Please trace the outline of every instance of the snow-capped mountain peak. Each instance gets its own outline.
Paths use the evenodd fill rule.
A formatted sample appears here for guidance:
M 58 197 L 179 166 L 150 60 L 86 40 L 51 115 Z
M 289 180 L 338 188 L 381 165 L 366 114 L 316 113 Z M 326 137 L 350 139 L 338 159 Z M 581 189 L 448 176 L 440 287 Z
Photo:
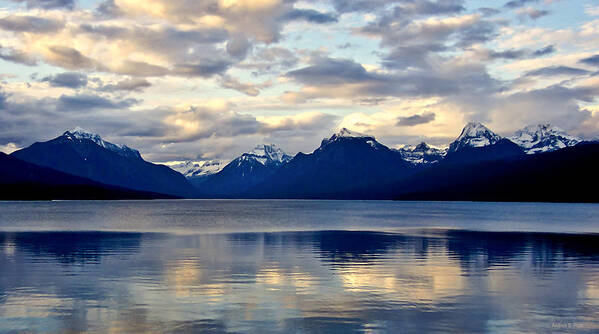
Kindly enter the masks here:
M 93 133 L 79 127 L 64 132 L 62 136 L 68 140 L 81 141 L 85 140 L 89 140 L 93 142 L 99 146 L 114 152 L 122 156 L 129 158 L 136 158 L 141 159 L 141 156 L 138 150 L 133 149 L 125 145 L 111 143 L 102 139 L 100 135 Z
M 470 122 L 466 124 L 459 136 L 455 141 L 450 144 L 449 151 L 454 152 L 460 149 L 467 147 L 482 147 L 495 144 L 503 138 L 499 136 L 482 124 L 478 122 Z
M 275 144 L 260 144 L 255 147 L 249 152 L 243 154 L 237 159 L 246 160 L 254 160 L 258 162 L 263 165 L 272 164 L 276 164 L 276 165 L 288 162 L 293 158 L 286 153 Z
M 368 135 L 367 135 L 354 131 L 348 129 L 344 127 L 332 136 L 337 138 L 346 137 L 358 138 L 367 137 L 373 137 Z
M 415 146 L 406 145 L 398 150 L 401 154 L 403 159 L 409 162 L 414 164 L 433 163 L 440 161 L 444 157 L 446 153 L 446 149 L 442 149 L 434 148 L 430 146 L 424 142 L 422 142 Z
M 552 151 L 566 147 L 573 146 L 579 143 L 581 139 L 570 135 L 561 129 L 550 124 L 540 124 L 536 125 L 527 126 L 515 132 L 514 136 L 510 137 L 509 139 L 523 148 L 527 154 L 534 154 L 536 153 Z
M 225 167 L 229 161 L 225 160 L 218 160 L 214 160 L 196 161 L 177 161 L 165 163 L 168 167 L 182 174 L 187 178 L 200 177 L 211 175 L 217 173 Z
M 284 151 L 274 144 L 260 144 L 262 145 L 257 145 L 254 149 L 247 153 L 259 157 L 263 157 L 271 161 L 281 163 L 291 160 L 291 156 L 287 155 Z
M 319 149 L 320 149 L 329 144 L 340 140 L 349 139 L 363 139 L 367 140 L 368 144 L 375 148 L 380 145 L 376 140 L 374 136 L 364 134 L 350 130 L 346 128 L 343 128 L 329 138 L 324 138 Z

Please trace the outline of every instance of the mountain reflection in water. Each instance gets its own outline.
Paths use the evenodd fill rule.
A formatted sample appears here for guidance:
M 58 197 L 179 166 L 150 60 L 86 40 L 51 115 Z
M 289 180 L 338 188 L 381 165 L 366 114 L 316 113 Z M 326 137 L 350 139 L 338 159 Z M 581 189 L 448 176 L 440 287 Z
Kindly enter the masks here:
M 152 233 L 90 232 L 0 232 L 0 333 L 27 330 L 38 332 L 88 331 L 93 332 L 325 332 L 331 333 L 374 332 L 557 332 L 591 332 L 599 330 L 599 235 L 482 232 L 437 229 L 395 233 L 344 231 L 251 233 L 184 235 Z

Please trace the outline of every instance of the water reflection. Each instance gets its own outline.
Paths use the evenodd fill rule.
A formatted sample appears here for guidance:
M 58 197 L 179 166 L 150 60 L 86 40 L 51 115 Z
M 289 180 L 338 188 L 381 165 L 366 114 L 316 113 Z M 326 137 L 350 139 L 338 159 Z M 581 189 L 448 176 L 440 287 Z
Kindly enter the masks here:
M 460 332 L 531 332 L 598 331 L 599 324 L 599 235 L 582 235 L 474 232 L 449 230 L 421 230 L 403 234 L 341 231 L 181 235 L 138 233 L 55 232 L 0 233 L 0 332 L 32 331 L 37 332 L 238 332 L 425 332 L 429 331 Z

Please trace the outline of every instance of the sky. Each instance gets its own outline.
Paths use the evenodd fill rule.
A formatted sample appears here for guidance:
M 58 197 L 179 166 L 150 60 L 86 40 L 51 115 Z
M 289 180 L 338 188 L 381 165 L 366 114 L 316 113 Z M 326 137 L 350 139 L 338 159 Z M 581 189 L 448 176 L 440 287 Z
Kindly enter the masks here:
M 146 160 L 160 162 L 189 160 L 230 159 L 262 143 L 274 143 L 290 154 L 313 151 L 323 138 L 343 127 L 375 136 L 380 142 L 392 148 L 422 142 L 445 147 L 458 135 L 466 122 L 477 121 L 506 136 L 527 125 L 550 123 L 587 140 L 599 137 L 599 2 L 588 0 L 506 0 L 500 1 L 422 0 L 336 0 L 314 1 L 276 0 L 0 0 L 0 150 L 7 153 L 55 137 L 77 126 L 101 135 L 104 139 L 139 149 Z

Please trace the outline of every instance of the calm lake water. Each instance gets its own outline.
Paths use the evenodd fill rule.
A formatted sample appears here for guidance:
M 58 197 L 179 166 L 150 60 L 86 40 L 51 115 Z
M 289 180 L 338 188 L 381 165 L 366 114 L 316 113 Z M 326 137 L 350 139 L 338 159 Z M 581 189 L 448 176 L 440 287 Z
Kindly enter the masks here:
M 576 204 L 466 203 L 325 201 L 170 201 L 64 202 L 0 202 L 0 333 L 37 332 L 111 332 L 176 333 L 197 332 L 224 333 L 400 333 L 451 332 L 468 333 L 599 332 L 599 205 Z

